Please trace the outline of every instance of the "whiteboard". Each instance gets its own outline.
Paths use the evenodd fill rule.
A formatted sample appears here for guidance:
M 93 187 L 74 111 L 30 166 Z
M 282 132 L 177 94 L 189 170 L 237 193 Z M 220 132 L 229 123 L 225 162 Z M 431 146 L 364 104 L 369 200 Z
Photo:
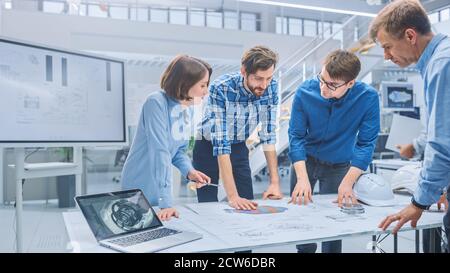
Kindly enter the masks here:
M 126 106 L 127 112 L 126 111 L 127 122 L 128 126 L 137 126 L 142 108 L 146 100 L 150 93 L 160 90 L 159 84 L 141 83 L 129 83 L 127 86 Z
M 125 100 L 125 74 L 123 61 L 99 56 L 58 49 L 0 38 L 0 114 L 0 146 L 52 146 L 63 143 L 70 145 L 126 143 Z

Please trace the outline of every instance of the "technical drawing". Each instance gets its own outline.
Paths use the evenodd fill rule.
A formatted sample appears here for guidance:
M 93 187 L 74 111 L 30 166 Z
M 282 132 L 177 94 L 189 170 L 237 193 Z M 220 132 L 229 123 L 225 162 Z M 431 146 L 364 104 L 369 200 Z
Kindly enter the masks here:
M 253 214 L 266 214 L 281 213 L 287 210 L 287 208 L 285 207 L 265 206 L 259 206 L 254 210 L 246 210 L 228 209 L 224 209 L 225 212 L 230 213 Z

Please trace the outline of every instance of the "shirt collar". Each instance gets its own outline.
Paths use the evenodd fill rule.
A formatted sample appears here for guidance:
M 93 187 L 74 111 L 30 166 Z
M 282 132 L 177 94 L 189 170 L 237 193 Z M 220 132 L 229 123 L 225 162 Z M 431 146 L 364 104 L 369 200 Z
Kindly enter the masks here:
M 442 34 L 436 34 L 428 44 L 422 53 L 416 65 L 416 67 L 420 72 L 423 77 L 429 61 L 431 58 L 436 48 L 439 44 L 446 36 Z
M 162 92 L 167 99 L 168 105 L 170 109 L 174 108 L 175 107 L 183 107 L 183 106 L 180 101 L 175 99 L 168 95 L 167 94 L 166 92 L 162 91 Z M 183 110 L 181 111 L 184 112 L 191 107 L 187 107 L 185 108 L 179 108 Z
M 354 85 L 353 87 L 348 89 L 344 95 L 340 98 L 331 98 L 327 100 L 332 103 L 336 103 L 340 104 L 345 102 L 347 98 L 347 97 L 351 96 L 348 94 L 354 89 Z
M 167 99 L 169 105 L 172 106 L 180 104 L 181 103 L 177 100 L 168 95 L 165 91 L 161 91 L 163 94 Z

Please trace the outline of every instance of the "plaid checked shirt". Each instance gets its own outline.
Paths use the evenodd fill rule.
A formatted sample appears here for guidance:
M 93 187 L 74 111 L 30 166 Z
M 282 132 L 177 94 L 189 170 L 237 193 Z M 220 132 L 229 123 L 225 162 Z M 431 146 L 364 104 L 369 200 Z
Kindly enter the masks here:
M 204 118 L 202 122 L 202 134 L 204 138 L 212 141 L 214 156 L 231 153 L 231 144 L 245 142 L 261 121 L 261 129 L 259 133 L 260 140 L 262 144 L 276 144 L 276 138 L 277 114 L 279 101 L 278 94 L 278 85 L 276 80 L 272 80 L 262 96 L 258 97 L 244 88 L 244 79 L 242 75 L 239 73 L 226 74 L 220 77 L 213 82 L 210 87 L 210 92 L 207 103 L 204 110 Z

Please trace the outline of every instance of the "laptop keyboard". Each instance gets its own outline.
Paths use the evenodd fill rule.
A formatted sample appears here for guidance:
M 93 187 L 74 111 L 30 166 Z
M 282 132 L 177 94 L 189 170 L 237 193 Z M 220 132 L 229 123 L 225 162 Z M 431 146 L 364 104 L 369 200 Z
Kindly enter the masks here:
M 180 231 L 175 230 L 167 228 L 160 228 L 162 229 L 153 230 L 123 237 L 107 241 L 118 245 L 119 245 L 123 247 L 126 247 L 134 245 L 153 240 L 180 233 Z

